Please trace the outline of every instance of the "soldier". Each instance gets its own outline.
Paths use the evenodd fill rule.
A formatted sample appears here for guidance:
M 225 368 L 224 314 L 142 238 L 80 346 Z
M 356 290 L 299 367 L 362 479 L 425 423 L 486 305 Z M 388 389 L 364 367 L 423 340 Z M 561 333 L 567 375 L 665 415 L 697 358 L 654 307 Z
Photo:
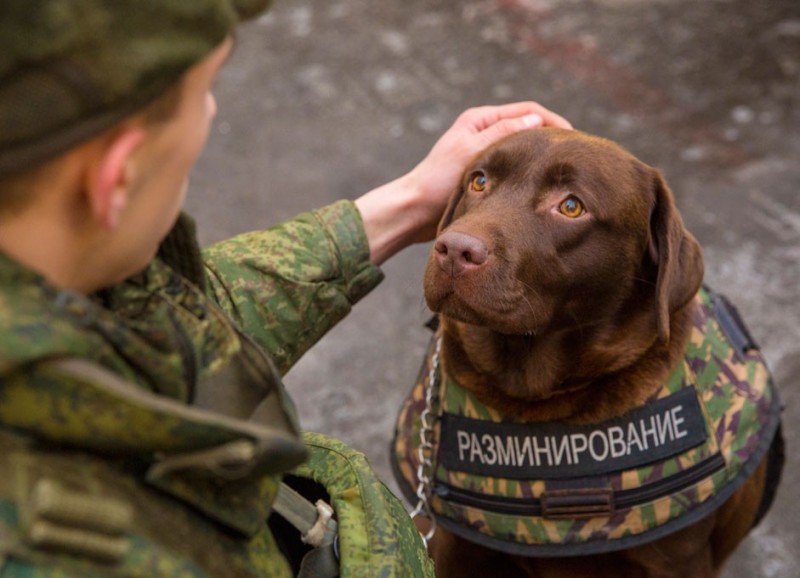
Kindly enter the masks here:
M 466 111 L 412 172 L 351 202 L 343 200 L 265 231 L 242 235 L 200 251 L 190 218 L 180 213 L 188 173 L 205 142 L 216 105 L 210 87 L 231 48 L 233 27 L 265 10 L 269 0 L 3 0 L 0 17 L 0 576 L 294 576 L 432 576 L 423 545 L 400 502 L 377 480 L 361 454 L 323 435 L 300 435 L 293 409 L 279 377 L 383 277 L 378 265 L 407 245 L 431 239 L 447 198 L 467 161 L 484 146 L 515 131 L 539 125 L 570 126 L 564 119 L 532 102 Z

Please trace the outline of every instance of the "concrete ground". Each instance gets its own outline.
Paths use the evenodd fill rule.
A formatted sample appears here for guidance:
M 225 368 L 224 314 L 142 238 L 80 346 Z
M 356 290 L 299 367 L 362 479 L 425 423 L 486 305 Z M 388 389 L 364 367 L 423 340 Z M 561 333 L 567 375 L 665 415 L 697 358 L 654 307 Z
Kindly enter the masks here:
M 738 306 L 764 350 L 783 393 L 789 460 L 774 509 L 727 566 L 724 578 L 797 577 L 800 548 L 800 471 L 793 454 L 798 444 L 800 357 L 800 194 L 800 4 L 795 0 L 506 0 L 275 0 L 272 12 L 240 29 L 237 50 L 218 81 L 219 112 L 208 148 L 195 171 L 189 207 L 199 220 L 203 241 L 211 242 L 241 231 L 267 226 L 301 211 L 342 198 L 352 198 L 411 169 L 461 110 L 473 105 L 533 98 L 564 115 L 578 128 L 619 141 L 643 160 L 665 171 L 689 227 L 704 245 L 709 284 L 725 292 Z M 385 266 L 387 279 L 287 375 L 287 383 L 299 406 L 304 428 L 330 433 L 363 450 L 393 488 L 386 450 L 397 410 L 415 377 L 428 336 L 422 325 L 428 316 L 421 292 L 421 276 L 429 245 L 408 249 Z

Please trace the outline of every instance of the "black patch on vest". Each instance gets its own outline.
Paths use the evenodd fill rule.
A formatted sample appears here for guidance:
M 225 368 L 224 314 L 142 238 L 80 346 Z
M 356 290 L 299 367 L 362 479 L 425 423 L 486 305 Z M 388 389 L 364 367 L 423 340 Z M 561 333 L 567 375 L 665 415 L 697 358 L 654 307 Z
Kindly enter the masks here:
M 442 414 L 439 462 L 449 470 L 509 479 L 553 479 L 604 474 L 636 468 L 679 454 L 704 442 L 707 438 L 705 421 L 694 388 L 686 387 L 668 397 L 651 402 L 620 417 L 596 425 L 573 425 L 561 423 L 498 423 L 446 413 Z

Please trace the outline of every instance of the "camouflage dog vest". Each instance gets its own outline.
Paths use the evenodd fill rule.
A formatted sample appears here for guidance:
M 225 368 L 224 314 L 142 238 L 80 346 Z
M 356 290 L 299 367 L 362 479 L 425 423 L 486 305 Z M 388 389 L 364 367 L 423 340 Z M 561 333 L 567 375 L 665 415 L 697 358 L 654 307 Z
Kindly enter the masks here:
M 694 327 L 682 362 L 648 403 L 610 421 L 589 425 L 513 421 L 483 404 L 435 367 L 433 343 L 416 384 L 398 416 L 392 457 L 395 476 L 406 497 L 414 503 L 422 486 L 437 523 L 460 537 L 509 554 L 532 556 L 569 556 L 618 551 L 655 540 L 697 522 L 723 504 L 758 467 L 779 431 L 781 404 L 764 359 L 731 305 L 722 297 L 704 288 L 697 297 Z M 423 434 L 432 447 L 420 453 L 422 415 L 426 408 L 433 412 L 431 432 Z M 421 454 L 431 456 L 430 484 L 419 485 Z M 769 470 L 776 485 L 781 463 L 778 458 Z M 428 402 L 425 397 L 431 380 L 435 382 Z M 761 516 L 772 498 L 763 500 Z

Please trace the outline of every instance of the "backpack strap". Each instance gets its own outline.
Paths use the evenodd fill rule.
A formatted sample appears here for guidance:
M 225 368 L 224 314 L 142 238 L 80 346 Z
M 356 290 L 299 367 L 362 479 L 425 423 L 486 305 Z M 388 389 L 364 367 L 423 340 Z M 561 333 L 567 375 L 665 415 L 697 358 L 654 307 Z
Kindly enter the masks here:
M 314 548 L 303 557 L 298 578 L 335 578 L 339 576 L 337 521 L 333 519 L 333 508 L 321 499 L 314 504 L 288 485 L 282 482 L 273 505 L 273 510 L 282 516 L 301 533 L 301 541 Z

